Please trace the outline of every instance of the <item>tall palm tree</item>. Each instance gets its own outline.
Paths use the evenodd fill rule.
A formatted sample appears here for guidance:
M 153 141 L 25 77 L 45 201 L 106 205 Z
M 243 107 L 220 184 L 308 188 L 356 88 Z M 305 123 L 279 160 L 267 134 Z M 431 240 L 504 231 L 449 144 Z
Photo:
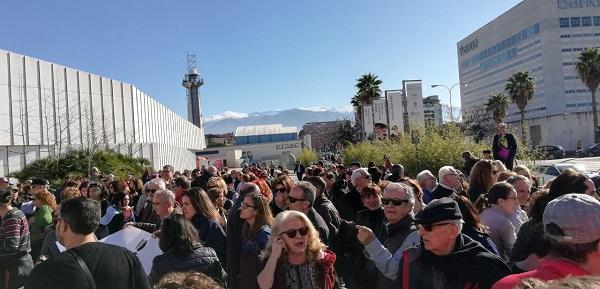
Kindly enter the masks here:
M 575 65 L 575 69 L 578 76 L 591 92 L 592 104 L 593 128 L 595 141 L 597 142 L 600 137 L 600 133 L 598 129 L 597 109 L 596 92 L 600 83 L 600 53 L 598 48 L 588 48 L 578 56 L 578 61 Z
M 524 116 L 525 110 L 529 100 L 531 100 L 534 94 L 535 88 L 535 80 L 530 71 L 518 71 L 512 75 L 507 79 L 507 83 L 505 89 L 510 97 L 513 103 L 515 103 L 520 111 L 521 117 L 521 132 L 522 142 L 526 144 L 525 120 Z
M 381 91 L 380 86 L 382 82 L 375 74 L 369 73 L 367 74 L 363 74 L 357 81 L 355 86 L 358 90 L 357 95 L 359 100 L 364 104 L 369 104 L 375 99 L 381 97 Z
M 492 117 L 496 124 L 501 123 L 506 116 L 506 112 L 509 102 L 509 101 L 506 95 L 501 93 L 497 93 L 490 96 L 486 104 L 485 104 L 487 112 L 492 112 Z
M 360 124 L 361 132 L 364 137 L 364 127 L 362 123 L 363 115 L 363 106 L 366 105 L 371 104 L 373 100 L 381 96 L 381 91 L 380 86 L 382 82 L 375 74 L 369 73 L 367 74 L 363 74 L 360 78 L 356 80 L 357 82 L 355 86 L 357 89 L 357 93 L 353 96 L 351 100 L 351 104 L 356 108 L 359 120 L 356 122 Z

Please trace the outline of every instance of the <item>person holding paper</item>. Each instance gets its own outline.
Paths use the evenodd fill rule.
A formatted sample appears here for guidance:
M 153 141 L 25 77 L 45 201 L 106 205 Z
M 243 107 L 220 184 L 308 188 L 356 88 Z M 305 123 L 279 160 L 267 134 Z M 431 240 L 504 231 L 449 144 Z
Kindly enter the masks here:
M 96 201 L 82 197 L 70 199 L 63 203 L 58 211 L 58 220 L 56 226 L 56 235 L 58 240 L 67 250 L 35 267 L 25 284 L 25 289 L 77 288 L 82 289 L 92 288 L 103 289 L 149 289 L 150 285 L 145 272 L 139 260 L 134 253 L 125 248 L 96 241 L 94 232 L 99 225 L 100 217 L 100 206 Z

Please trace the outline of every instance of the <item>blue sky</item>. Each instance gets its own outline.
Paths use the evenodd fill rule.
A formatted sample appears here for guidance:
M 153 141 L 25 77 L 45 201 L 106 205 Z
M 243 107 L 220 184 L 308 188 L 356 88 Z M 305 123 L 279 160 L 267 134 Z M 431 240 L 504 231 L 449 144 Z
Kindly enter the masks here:
M 370 0 L 320 0 L 160 1 L 156 0 L 134 1 L 113 0 L 91 1 L 38 0 L 34 1 L 5 1 L 0 10 L 0 48 L 53 62 L 133 84 L 186 118 L 185 91 L 180 82 L 186 71 L 186 52 L 196 53 L 199 70 L 205 81 L 200 93 L 204 117 L 228 111 L 247 113 L 296 107 L 347 107 L 354 92 L 355 80 L 363 73 L 376 73 L 383 81 L 383 89 L 399 89 L 403 79 L 423 79 L 424 95 L 439 94 L 443 102 L 448 101 L 447 90 L 428 87 L 437 83 L 450 85 L 458 82 L 456 43 L 460 40 L 521 1 L 519 0 L 464 0 L 456 1 Z M 453 105 L 459 102 L 458 92 L 454 90 Z

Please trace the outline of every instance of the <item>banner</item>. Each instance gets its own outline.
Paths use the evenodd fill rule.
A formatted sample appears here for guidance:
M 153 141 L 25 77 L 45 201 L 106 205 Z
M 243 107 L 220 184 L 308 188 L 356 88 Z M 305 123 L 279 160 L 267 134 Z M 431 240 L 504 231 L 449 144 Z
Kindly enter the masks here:
M 402 101 L 402 92 L 398 90 L 396 91 L 386 91 L 386 95 L 388 104 L 389 128 L 389 132 L 392 137 L 397 136 L 404 131 L 404 107 Z
M 386 98 L 381 98 L 373 101 L 373 105 L 374 127 L 374 135 L 376 139 L 383 140 L 388 139 L 388 124 L 387 117 Z

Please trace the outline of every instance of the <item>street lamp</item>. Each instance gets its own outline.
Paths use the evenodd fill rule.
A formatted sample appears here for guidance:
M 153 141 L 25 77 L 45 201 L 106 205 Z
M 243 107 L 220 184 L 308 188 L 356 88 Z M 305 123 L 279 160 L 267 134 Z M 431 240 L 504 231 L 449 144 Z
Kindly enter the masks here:
M 437 84 L 431 85 L 431 88 L 442 87 L 446 88 L 448 90 L 449 96 L 450 114 L 450 121 L 453 122 L 454 122 L 453 115 L 452 96 L 452 90 L 455 86 L 459 85 L 467 87 L 467 83 L 462 83 L 460 82 L 455 84 L 450 87 L 443 85 Z

